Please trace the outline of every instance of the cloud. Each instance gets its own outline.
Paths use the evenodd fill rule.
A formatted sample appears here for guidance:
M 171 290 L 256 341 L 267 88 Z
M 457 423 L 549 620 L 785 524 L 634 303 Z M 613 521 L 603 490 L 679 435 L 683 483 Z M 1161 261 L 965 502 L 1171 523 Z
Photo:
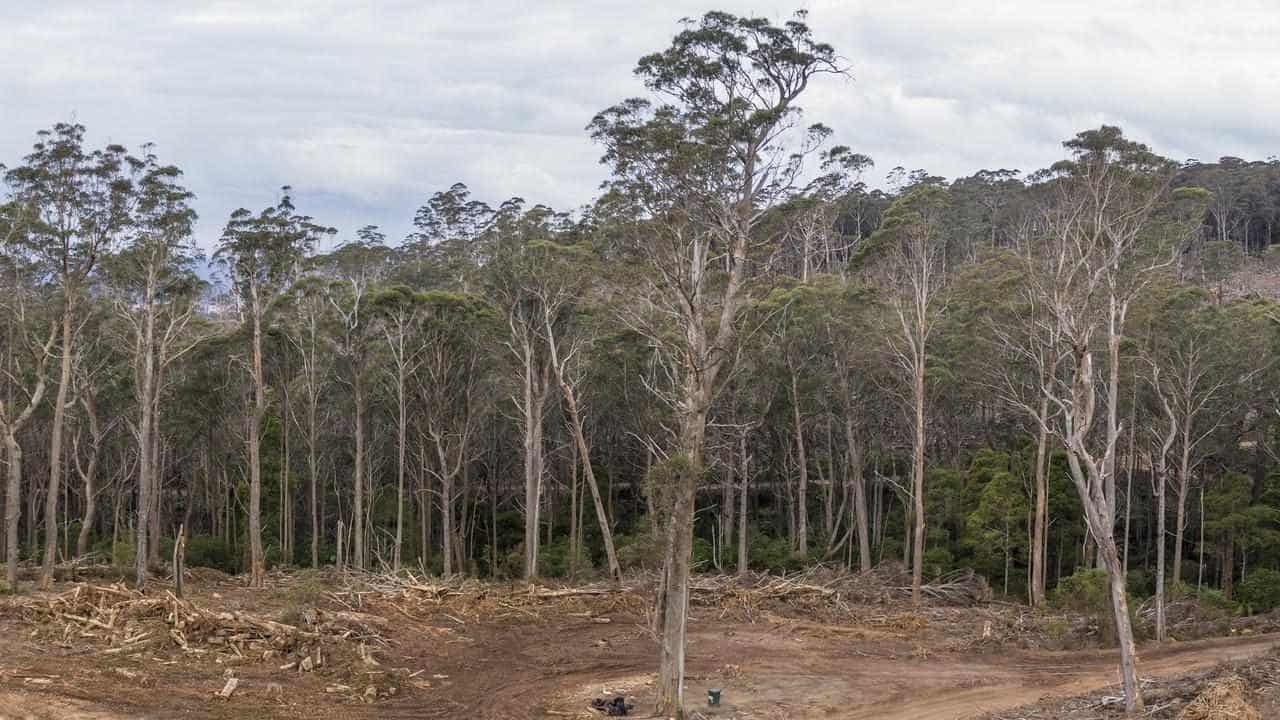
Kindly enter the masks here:
M 7 3 L 0 13 L 7 40 L 0 48 L 0 162 L 18 163 L 39 129 L 74 116 L 96 141 L 155 142 L 161 157 L 182 167 L 198 199 L 200 242 L 210 247 L 231 209 L 271 205 L 281 184 L 294 186 L 300 208 L 350 237 L 359 226 L 378 223 L 394 239 L 407 233 L 414 210 L 431 192 L 465 181 L 476 197 L 496 202 L 513 195 L 567 209 L 590 201 L 604 173 L 584 127 L 597 110 L 644 90 L 631 72 L 637 57 L 666 46 L 681 17 L 699 15 L 708 6 L 684 0 L 654 2 L 490 0 L 468 3 L 315 1 L 90 4 L 60 0 L 46 3 Z M 808 6 L 810 25 L 852 63 L 854 79 L 818 82 L 804 101 L 808 119 L 832 126 L 838 141 L 874 157 L 880 175 L 897 165 L 953 176 L 999 167 L 1033 170 L 1061 157 L 1060 141 L 1085 128 L 1109 121 L 1174 158 L 1267 157 L 1280 148 L 1280 55 L 1269 50 L 1280 29 L 1280 16 L 1265 2 L 1239 0 L 1230 7 L 1192 2 L 961 2 L 793 0 Z M 730 11 L 785 20 L 793 2 L 721 2 Z

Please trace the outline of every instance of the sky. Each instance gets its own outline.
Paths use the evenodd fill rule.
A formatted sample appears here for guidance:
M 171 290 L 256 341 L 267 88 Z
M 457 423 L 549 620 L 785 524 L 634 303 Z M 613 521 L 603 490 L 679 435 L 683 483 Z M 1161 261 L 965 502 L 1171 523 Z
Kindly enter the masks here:
M 1084 129 L 1112 123 L 1171 158 L 1213 160 L 1225 154 L 1260 160 L 1280 153 L 1280 14 L 1266 1 L 1180 2 L 961 0 L 739 0 L 443 1 L 276 0 L 265 2 L 0 0 L 0 164 L 17 165 L 41 129 L 69 119 L 86 125 L 91 143 L 154 144 L 160 159 L 183 168 L 201 218 L 196 233 L 203 248 L 213 247 L 231 210 L 273 205 L 283 184 L 293 186 L 297 208 L 351 240 L 362 225 L 377 224 L 394 242 L 410 231 L 413 213 L 434 192 L 464 181 L 475 197 L 496 204 L 513 195 L 568 211 L 591 201 L 606 173 L 585 127 L 597 111 L 645 91 L 632 72 L 639 56 L 666 48 L 681 19 L 715 9 L 783 21 L 803 7 L 817 39 L 830 43 L 852 68 L 851 78 L 824 78 L 802 98 L 806 120 L 830 126 L 836 141 L 874 158 L 873 185 L 896 166 L 957 178 L 987 167 L 1034 171 L 1062 157 L 1061 142 Z

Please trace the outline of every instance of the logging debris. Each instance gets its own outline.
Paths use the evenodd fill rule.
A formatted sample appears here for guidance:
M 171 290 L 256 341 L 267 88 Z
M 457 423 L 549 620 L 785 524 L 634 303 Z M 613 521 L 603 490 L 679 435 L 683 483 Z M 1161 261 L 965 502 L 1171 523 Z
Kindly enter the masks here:
M 310 609 L 301 613 L 302 624 L 285 623 L 241 611 L 219 611 L 202 607 L 169 591 L 150 595 L 119 585 L 79 584 L 63 593 L 25 599 L 19 603 L 28 621 L 40 627 L 53 627 L 65 646 L 80 638 L 108 645 L 103 654 L 130 654 L 152 646 L 166 645 L 197 654 L 213 651 L 244 657 L 256 655 L 264 658 L 293 655 L 307 660 L 298 660 L 309 666 L 321 663 L 320 646 L 326 642 L 347 642 L 360 644 L 362 658 L 372 658 L 365 646 L 386 644 L 381 629 L 387 620 L 359 613 Z

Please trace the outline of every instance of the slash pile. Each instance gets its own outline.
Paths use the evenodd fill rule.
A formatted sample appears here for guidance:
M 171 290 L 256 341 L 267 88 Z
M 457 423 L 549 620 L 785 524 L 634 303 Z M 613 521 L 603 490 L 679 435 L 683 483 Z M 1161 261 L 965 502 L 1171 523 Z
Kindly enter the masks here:
M 170 592 L 159 595 L 146 595 L 118 584 L 109 586 L 80 584 L 61 594 L 30 599 L 21 604 L 30 621 L 38 625 L 60 627 L 63 644 L 79 638 L 103 642 L 110 646 L 102 652 L 109 654 L 132 653 L 151 646 L 170 645 L 190 653 L 203 653 L 213 649 L 243 657 L 255 655 L 265 658 L 288 655 L 309 656 L 325 641 L 349 640 L 362 643 L 382 643 L 378 629 L 381 619 L 356 613 L 338 613 L 312 609 L 302 614 L 305 626 L 283 623 L 242 612 L 221 612 L 201 607 Z

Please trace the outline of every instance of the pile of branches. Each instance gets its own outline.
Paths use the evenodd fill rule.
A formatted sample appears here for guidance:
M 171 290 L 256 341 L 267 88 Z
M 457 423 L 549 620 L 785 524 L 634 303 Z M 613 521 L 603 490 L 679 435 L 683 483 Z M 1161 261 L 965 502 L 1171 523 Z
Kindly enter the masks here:
M 1250 701 L 1251 691 L 1242 678 L 1235 675 L 1230 675 L 1211 682 L 1187 705 L 1179 716 L 1179 720 L 1262 720 L 1262 716 Z
M 695 596 L 739 598 L 745 596 L 762 596 L 766 599 L 796 601 L 802 604 L 897 604 L 904 598 L 910 598 L 913 590 L 908 580 L 905 585 L 893 565 L 862 574 L 854 574 L 832 569 L 819 565 L 801 572 L 786 575 L 750 574 L 735 576 L 696 576 L 690 587 Z M 945 575 L 921 586 L 922 598 L 931 603 L 947 606 L 966 606 L 988 602 L 992 596 L 991 590 L 983 578 L 970 570 L 961 570 Z
M 544 614 L 575 615 L 603 623 L 610 613 L 643 614 L 652 601 L 645 579 L 635 579 L 625 584 L 603 583 L 556 587 L 511 583 L 506 585 L 465 578 L 435 579 L 408 573 L 400 575 L 366 575 L 350 578 L 346 589 L 328 593 L 329 599 L 354 611 L 362 610 L 368 604 L 386 604 L 413 619 L 438 612 L 459 623 L 501 620 L 520 622 L 541 618 Z
M 521 622 L 541 618 L 544 614 L 577 615 L 600 623 L 613 612 L 639 616 L 650 612 L 658 577 L 653 573 L 631 575 L 621 583 L 603 582 L 571 586 L 548 586 L 517 583 L 499 584 L 471 579 L 437 579 L 408 573 L 348 576 L 346 589 L 326 594 L 332 601 L 359 612 L 369 603 L 387 604 L 408 617 L 416 618 L 439 613 L 460 624 L 483 619 Z M 846 621 L 854 617 L 854 605 L 899 605 L 912 594 L 908 579 L 897 566 L 889 565 L 861 575 L 820 566 L 793 574 L 697 575 L 691 578 L 690 599 L 693 606 L 716 608 L 724 615 L 740 615 L 751 621 L 770 612 Z M 969 570 L 945 575 L 921 587 L 922 596 L 927 606 L 969 606 L 989 601 L 992 593 L 983 579 Z
M 28 599 L 20 603 L 30 622 L 59 627 L 64 645 L 76 637 L 108 643 L 107 654 L 132 653 L 151 646 L 172 646 L 191 653 L 204 653 L 212 649 L 244 657 L 311 656 L 324 641 L 350 640 L 365 643 L 384 643 L 377 627 L 383 620 L 356 613 L 339 613 L 311 610 L 302 613 L 305 626 L 284 623 L 241 612 L 220 612 L 201 607 L 170 592 L 149 596 L 118 584 L 109 586 L 81 584 L 61 594 Z

